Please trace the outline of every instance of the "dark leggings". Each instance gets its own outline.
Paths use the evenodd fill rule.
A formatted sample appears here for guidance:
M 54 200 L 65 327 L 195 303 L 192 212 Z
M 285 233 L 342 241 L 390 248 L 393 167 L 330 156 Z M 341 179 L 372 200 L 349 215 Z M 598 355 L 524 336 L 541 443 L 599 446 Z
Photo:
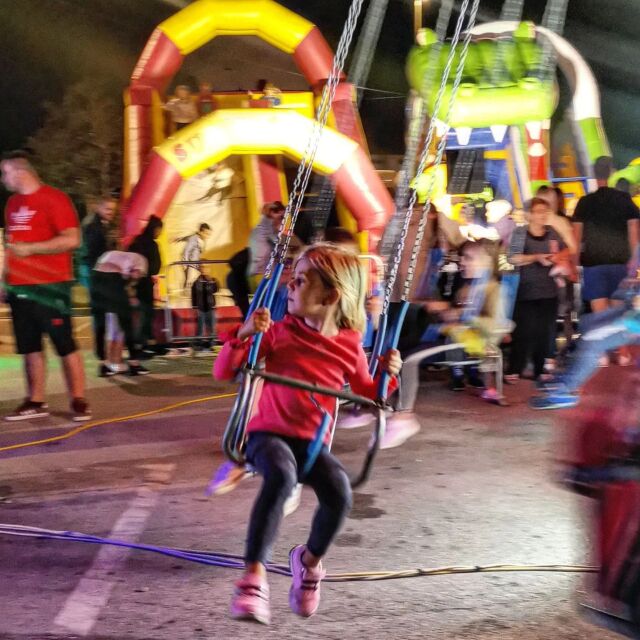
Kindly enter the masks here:
M 304 465 L 309 441 L 265 432 L 253 432 L 249 437 L 246 455 L 247 459 L 263 477 L 263 483 L 251 513 L 246 546 L 245 559 L 247 563 L 259 562 L 264 564 L 269 560 L 283 514 L 283 505 L 299 481 L 299 473 Z M 302 482 L 312 487 L 319 501 L 306 546 L 312 555 L 323 557 L 343 523 L 352 506 L 352 494 L 348 476 L 341 464 L 324 446 L 314 465 Z
M 149 277 L 140 278 L 136 286 L 136 290 L 139 303 L 140 320 L 137 343 L 143 346 L 153 339 L 154 295 L 153 290 L 154 286 L 153 279 Z
M 512 338 L 510 365 L 509 369 L 512 374 L 521 374 L 530 355 L 533 362 L 535 379 L 544 373 L 544 367 L 545 359 L 551 357 L 551 343 L 556 331 L 556 322 L 558 310 L 558 298 L 516 301 L 513 318 L 516 325 Z

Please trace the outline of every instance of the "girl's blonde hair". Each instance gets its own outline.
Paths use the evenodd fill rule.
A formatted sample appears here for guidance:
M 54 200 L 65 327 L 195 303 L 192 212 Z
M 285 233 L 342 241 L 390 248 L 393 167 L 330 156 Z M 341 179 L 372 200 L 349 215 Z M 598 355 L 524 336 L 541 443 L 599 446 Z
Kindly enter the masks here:
M 332 243 L 323 242 L 309 246 L 296 258 L 296 264 L 304 257 L 317 272 L 326 286 L 337 290 L 340 294 L 338 305 L 336 322 L 338 327 L 357 330 L 363 332 L 366 326 L 366 316 L 364 306 L 366 290 L 366 279 L 364 270 L 357 255 L 348 249 Z

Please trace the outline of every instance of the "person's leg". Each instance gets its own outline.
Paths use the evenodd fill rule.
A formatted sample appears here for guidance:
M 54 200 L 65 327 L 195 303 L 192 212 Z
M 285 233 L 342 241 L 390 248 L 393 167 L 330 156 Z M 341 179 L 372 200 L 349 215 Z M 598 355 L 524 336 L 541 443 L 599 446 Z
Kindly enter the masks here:
M 117 337 L 119 338 L 113 340 L 108 343 L 109 348 L 107 353 L 109 361 L 111 365 L 117 366 L 122 364 L 122 355 L 124 344 L 122 337 Z
M 599 298 L 590 301 L 591 308 L 593 313 L 597 313 L 605 311 L 610 308 L 610 303 L 608 298 Z
M 590 303 L 591 311 L 595 313 L 601 312 L 609 308 L 609 287 L 607 281 L 607 274 L 606 265 L 583 267 L 583 298 Z
M 312 487 L 318 499 L 319 504 L 314 516 L 303 559 L 304 564 L 311 568 L 317 566 L 320 560 L 325 554 L 342 526 L 352 506 L 352 493 L 348 476 L 345 470 L 336 457 L 331 454 L 327 448 L 323 448 L 312 468 L 303 482 Z
M 45 399 L 45 389 L 46 371 L 44 353 L 41 351 L 24 354 L 24 363 L 25 377 L 27 389 L 27 395 L 32 402 L 42 403 Z
M 85 395 L 85 376 L 83 363 L 80 352 L 76 350 L 61 358 L 67 387 L 71 400 L 78 399 L 83 399 Z
M 129 354 L 128 361 L 130 365 L 139 366 L 139 359 L 140 353 L 136 339 L 135 331 L 133 325 L 132 316 L 130 310 L 122 308 L 118 310 L 117 314 L 118 320 L 124 336 L 124 340 Z
M 212 346 L 213 338 L 213 311 L 210 309 L 204 312 L 203 340 L 201 345 L 204 349 L 208 349 Z
M 606 265 L 606 270 L 609 304 L 609 308 L 624 307 L 623 301 L 611 298 L 619 288 L 624 279 L 627 277 L 627 265 L 623 264 L 621 265 Z M 621 365 L 626 366 L 632 363 L 632 355 L 627 345 L 620 347 L 617 351 L 617 363 Z
M 583 335 L 596 328 L 608 325 L 618 319 L 626 312 L 626 308 L 621 305 L 617 305 L 597 313 L 586 313 L 581 316 L 578 329 L 581 335 Z
M 47 331 L 55 349 L 61 360 L 66 384 L 72 404 L 75 400 L 84 400 L 85 390 L 85 378 L 83 361 L 74 339 L 71 318 L 70 314 L 62 314 L 52 313 L 48 323 Z
M 106 342 L 105 337 L 106 328 L 105 311 L 98 309 L 92 309 L 92 314 L 94 334 L 94 349 L 96 357 L 100 362 L 104 362 L 107 358 L 105 346 Z
M 245 562 L 248 573 L 262 572 L 271 552 L 283 514 L 283 505 L 297 483 L 298 475 L 298 467 L 293 451 L 284 439 L 274 434 L 262 433 L 255 433 L 250 435 L 247 447 L 247 459 L 263 478 L 262 486 L 251 512 L 245 552 Z
M 117 314 L 110 312 L 106 314 L 106 341 L 107 363 L 113 372 L 118 372 L 118 367 L 122 362 L 122 353 L 124 342 L 124 335 L 119 324 Z
M 90 276 L 89 287 L 90 304 L 93 324 L 94 336 L 94 349 L 96 357 L 99 361 L 104 362 L 107 358 L 105 351 L 105 328 L 106 324 L 105 317 L 105 312 L 101 302 L 100 294 L 98 289 L 100 286 L 100 278 L 98 272 L 92 272 Z
M 352 506 L 352 491 L 347 473 L 335 457 L 324 446 L 304 482 L 312 487 L 319 501 L 319 505 L 314 516 L 310 533 L 306 545 L 295 546 L 289 553 L 292 582 L 289 594 L 290 607 L 298 616 L 309 617 L 316 612 L 320 602 L 320 584 L 325 575 L 321 560 L 343 524 Z
M 555 336 L 556 329 L 557 309 L 558 304 L 557 299 L 545 299 L 536 301 L 537 315 L 535 323 L 532 327 L 531 338 L 532 336 L 532 357 L 534 368 L 534 379 L 538 379 L 545 371 L 545 360 L 550 357 L 550 345 L 552 340 Z
M 199 277 L 201 273 L 199 269 L 191 266 L 187 266 L 185 272 L 185 288 L 188 293 L 190 293 L 195 280 Z
M 418 394 L 420 378 L 419 377 L 421 363 L 428 361 L 433 357 L 447 355 L 446 345 L 433 342 L 420 345 L 402 352 L 403 365 L 400 373 L 398 395 L 396 407 L 396 411 L 413 411 Z M 433 350 L 439 347 L 443 350 L 434 355 Z
M 152 328 L 153 324 L 154 305 L 153 290 L 153 281 L 151 277 L 140 278 L 136 288 L 138 298 L 140 305 L 139 309 L 140 313 L 139 327 L 137 341 L 143 347 L 153 339 L 153 332 Z
M 564 344 L 562 350 L 562 356 L 566 353 L 572 341 L 573 335 L 573 319 L 575 291 L 575 284 L 569 280 L 566 284 L 565 291 L 564 303 L 562 311 L 562 335 L 564 339 Z
M 587 381 L 597 367 L 599 358 L 608 351 L 633 343 L 637 337 L 631 333 L 618 321 L 607 325 L 593 329 L 582 336 L 577 344 L 577 348 L 570 366 L 559 378 L 569 392 L 574 393 Z
M 512 335 L 511 350 L 509 366 L 509 373 L 520 376 L 525 368 L 529 347 L 529 318 L 530 308 L 526 301 L 517 301 L 515 305 L 513 317 L 515 327 Z
M 417 397 L 419 386 L 419 376 L 420 364 L 423 358 L 417 351 L 416 353 L 406 355 L 403 359 L 403 365 L 401 370 L 399 379 L 398 400 L 396 408 L 399 411 L 413 411 Z
M 194 342 L 194 346 L 200 348 L 203 346 L 204 329 L 205 321 L 205 312 L 199 309 L 196 310 L 197 316 L 196 338 L 199 338 Z
M 237 582 L 231 605 L 231 616 L 237 619 L 250 619 L 266 624 L 270 622 L 269 593 L 265 565 L 269 558 L 283 514 L 283 505 L 297 483 L 297 474 L 298 466 L 294 454 L 286 440 L 274 434 L 261 432 L 250 434 L 247 446 L 247 459 L 263 477 L 263 483 L 251 513 L 245 551 L 245 572 Z
M 8 298 L 17 353 L 22 355 L 27 399 L 32 402 L 43 403 L 45 398 L 45 362 L 42 341 L 42 335 L 46 328 L 48 313 L 47 308 L 33 300 L 26 298 L 19 298 L 11 293 Z

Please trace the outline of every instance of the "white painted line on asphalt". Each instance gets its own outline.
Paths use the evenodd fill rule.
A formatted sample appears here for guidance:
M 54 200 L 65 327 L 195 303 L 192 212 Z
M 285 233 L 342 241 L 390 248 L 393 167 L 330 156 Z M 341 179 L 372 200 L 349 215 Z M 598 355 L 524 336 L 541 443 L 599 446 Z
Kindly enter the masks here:
M 115 583 L 115 575 L 130 554 L 130 549 L 124 547 L 102 546 L 97 554 L 91 566 L 80 580 L 54 621 L 56 627 L 85 636 L 91 632 L 101 611 L 108 602 Z M 143 531 L 147 521 L 158 501 L 161 489 L 168 483 L 175 469 L 175 464 L 152 464 L 142 467 L 147 471 L 144 485 L 139 490 L 124 513 L 119 518 L 108 537 L 129 542 L 136 542 Z

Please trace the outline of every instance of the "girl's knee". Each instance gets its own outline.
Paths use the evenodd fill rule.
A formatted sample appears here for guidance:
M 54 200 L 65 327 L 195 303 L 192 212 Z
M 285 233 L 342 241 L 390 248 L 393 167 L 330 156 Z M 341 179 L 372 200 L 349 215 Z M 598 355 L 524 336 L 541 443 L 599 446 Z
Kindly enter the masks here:
M 264 483 L 274 490 L 289 494 L 297 484 L 297 471 L 294 464 L 286 464 L 272 467 L 264 473 Z
M 334 480 L 334 501 L 333 508 L 337 511 L 348 513 L 351 510 L 353 502 L 353 494 L 348 476 L 345 471 L 341 469 L 335 473 Z

